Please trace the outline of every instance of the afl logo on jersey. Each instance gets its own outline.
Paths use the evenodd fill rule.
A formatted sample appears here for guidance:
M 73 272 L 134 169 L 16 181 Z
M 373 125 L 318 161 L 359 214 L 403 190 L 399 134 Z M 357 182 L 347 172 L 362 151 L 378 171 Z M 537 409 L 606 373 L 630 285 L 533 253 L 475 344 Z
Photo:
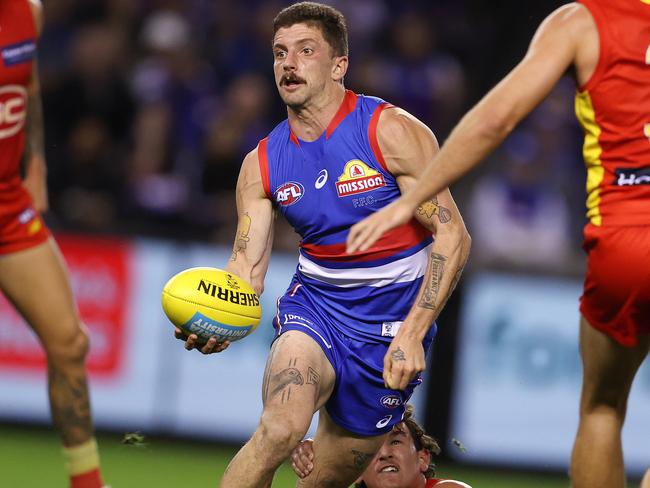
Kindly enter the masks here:
M 300 183 L 294 182 L 287 182 L 277 188 L 274 195 L 277 203 L 283 206 L 289 206 L 294 204 L 301 199 L 304 193 L 304 188 Z
M 336 185 L 338 196 L 342 197 L 370 191 L 380 187 L 385 186 L 385 181 L 382 174 L 377 171 L 370 168 L 367 164 L 360 160 L 351 160 L 346 163 L 343 173 L 338 179 Z
M 23 128 L 26 116 L 27 93 L 25 88 L 19 85 L 9 85 L 0 87 L 0 139 L 4 139 L 12 136 L 16 134 Z

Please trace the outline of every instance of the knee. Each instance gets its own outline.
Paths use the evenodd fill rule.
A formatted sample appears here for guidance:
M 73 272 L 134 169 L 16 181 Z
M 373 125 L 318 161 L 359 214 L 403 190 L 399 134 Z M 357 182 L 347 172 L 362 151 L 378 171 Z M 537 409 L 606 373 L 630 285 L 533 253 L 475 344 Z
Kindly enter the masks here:
M 259 440 L 264 451 L 282 460 L 288 457 L 292 451 L 303 438 L 309 426 L 292 418 L 286 418 L 286 416 L 269 415 L 265 413 L 262 417 L 257 433 Z
M 88 335 L 86 331 L 79 321 L 75 321 L 63 329 L 67 332 L 58 334 L 55 339 L 49 341 L 49 343 L 44 344 L 46 352 L 48 357 L 48 361 L 56 365 L 62 366 L 70 364 L 83 364 L 88 353 L 90 345 Z

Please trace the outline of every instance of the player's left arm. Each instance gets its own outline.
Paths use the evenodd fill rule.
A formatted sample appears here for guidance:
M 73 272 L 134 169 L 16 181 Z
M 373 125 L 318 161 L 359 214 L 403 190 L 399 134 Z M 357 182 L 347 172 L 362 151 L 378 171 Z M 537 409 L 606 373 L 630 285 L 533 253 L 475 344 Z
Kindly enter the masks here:
M 40 85 L 36 58 L 33 63 L 31 78 L 28 88 L 26 131 L 25 177 L 24 184 L 32 197 L 36 211 L 42 212 L 48 210 L 47 173 L 44 152 L 44 135 Z M 29 2 L 38 36 L 40 37 L 43 23 L 43 17 L 42 6 L 39 0 L 29 0 Z
M 438 316 L 457 283 L 468 258 L 471 240 L 464 223 L 449 190 L 447 188 L 417 208 L 414 216 L 421 224 L 432 232 L 434 239 L 425 275 L 417 297 L 408 315 L 391 344 L 384 360 L 384 381 L 389 388 L 404 389 L 417 373 L 425 369 L 425 358 L 422 342 L 433 322 Z M 379 145 L 389 170 L 395 177 L 402 193 L 416 185 L 426 162 L 432 159 L 438 150 L 438 144 L 434 135 L 427 126 L 402 109 L 387 109 L 381 114 L 377 131 Z

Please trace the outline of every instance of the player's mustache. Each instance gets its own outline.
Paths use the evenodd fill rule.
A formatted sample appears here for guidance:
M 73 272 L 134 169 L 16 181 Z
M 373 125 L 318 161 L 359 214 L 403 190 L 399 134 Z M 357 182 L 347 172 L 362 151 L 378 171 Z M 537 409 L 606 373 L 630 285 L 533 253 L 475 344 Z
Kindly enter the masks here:
M 304 83 L 307 81 L 302 78 L 294 74 L 290 73 L 283 76 L 281 80 L 281 84 L 294 83 Z

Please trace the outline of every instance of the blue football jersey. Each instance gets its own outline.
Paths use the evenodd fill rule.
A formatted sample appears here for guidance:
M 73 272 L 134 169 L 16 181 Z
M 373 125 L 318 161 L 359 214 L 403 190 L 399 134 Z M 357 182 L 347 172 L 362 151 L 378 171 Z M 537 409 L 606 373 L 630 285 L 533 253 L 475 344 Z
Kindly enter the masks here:
M 391 105 L 380 99 L 356 94 L 348 90 L 339 110 L 321 137 L 313 142 L 300 141 L 291 130 L 288 120 L 283 121 L 257 146 L 264 191 L 301 237 L 299 263 L 291 288 L 302 286 L 309 292 L 310 306 L 330 317 L 330 322 L 343 333 L 353 338 L 389 341 L 409 311 L 416 297 L 426 270 L 432 239 L 431 233 L 415 220 L 388 232 L 368 250 L 349 255 L 345 251 L 346 238 L 352 225 L 398 198 L 401 194 L 395 178 L 388 170 L 377 141 L 376 130 L 380 112 Z M 282 327 L 281 318 L 277 317 L 275 326 Z

